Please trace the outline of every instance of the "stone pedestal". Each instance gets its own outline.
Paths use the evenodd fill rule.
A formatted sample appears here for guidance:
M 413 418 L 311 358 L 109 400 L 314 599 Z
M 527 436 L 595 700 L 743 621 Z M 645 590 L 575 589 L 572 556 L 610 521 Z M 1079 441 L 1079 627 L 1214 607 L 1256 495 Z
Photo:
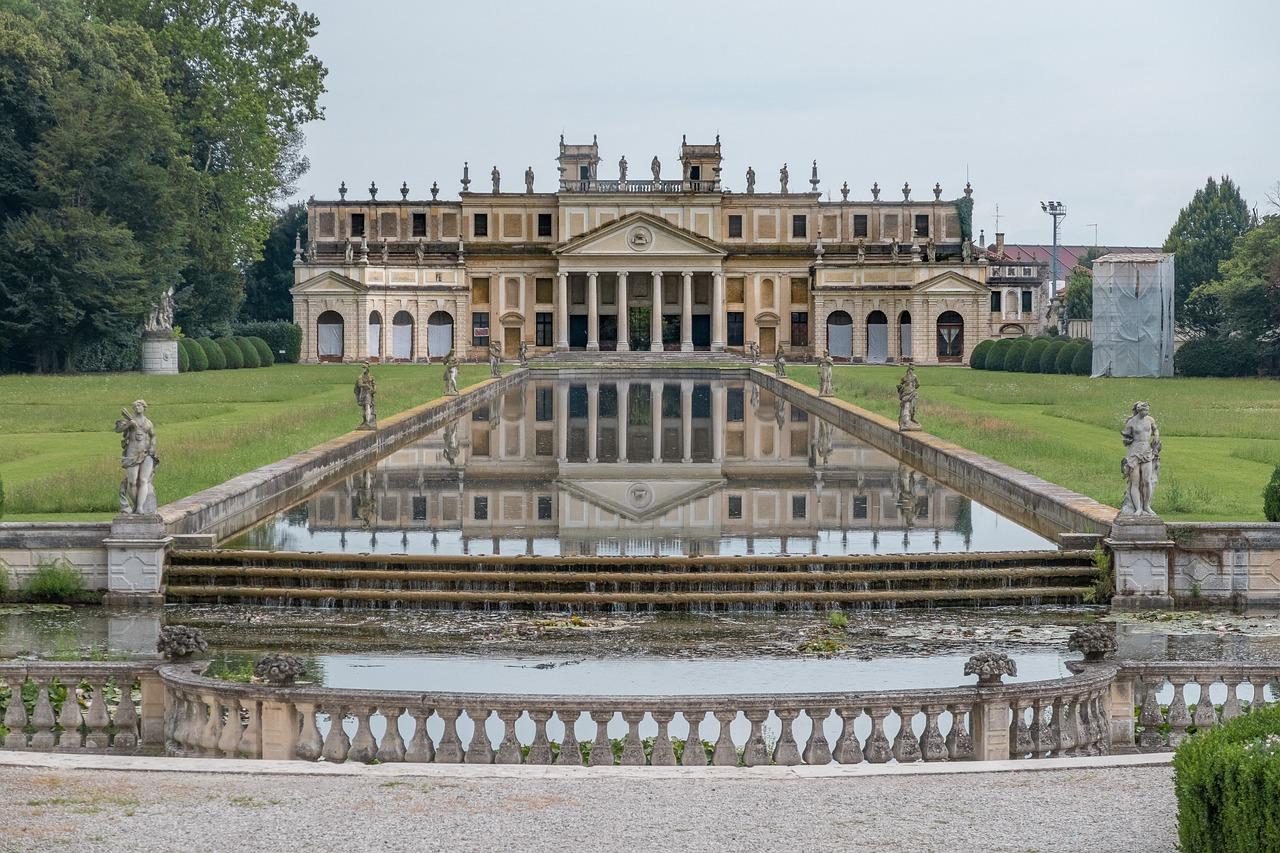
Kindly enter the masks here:
M 1163 520 L 1153 516 L 1120 515 L 1116 517 L 1110 536 L 1103 541 L 1111 551 L 1116 582 L 1116 593 L 1112 600 L 1112 609 L 1123 610 L 1152 609 L 1170 609 L 1174 606 L 1169 584 L 1170 564 L 1174 546 Z
M 166 550 L 173 539 L 166 532 L 162 518 L 158 515 L 135 515 L 121 514 L 112 523 L 110 536 L 103 541 L 108 553 L 108 592 L 104 599 L 105 605 L 142 605 L 163 604 L 162 581 Z
M 177 340 L 172 338 L 170 332 L 145 332 L 142 337 L 141 360 L 141 371 L 146 374 L 175 374 L 179 372 Z

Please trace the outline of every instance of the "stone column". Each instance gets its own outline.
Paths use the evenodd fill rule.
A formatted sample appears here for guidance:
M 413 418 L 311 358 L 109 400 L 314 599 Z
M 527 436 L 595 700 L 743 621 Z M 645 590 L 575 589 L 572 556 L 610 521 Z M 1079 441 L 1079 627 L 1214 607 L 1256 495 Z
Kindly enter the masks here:
M 567 444 L 569 413 L 569 386 L 565 383 L 558 383 L 555 387 L 555 404 L 554 411 L 557 428 L 557 438 L 558 442 L 557 457 L 560 464 L 567 463 Z
M 726 347 L 727 308 L 725 302 L 724 273 L 718 270 L 713 273 L 712 312 L 712 327 L 711 350 L 715 352 L 723 352 Z
M 974 760 L 985 761 L 1010 761 L 1010 705 L 1007 699 L 998 700 L 985 700 L 975 703 L 971 711 L 973 723 Z
M 1110 721 L 1111 747 L 1113 753 L 1136 752 L 1135 729 L 1135 687 L 1133 679 L 1117 677 L 1111 681 L 1109 693 L 1106 698 L 1109 708 L 1108 717 Z
M 555 350 L 560 351 L 568 351 L 569 342 L 569 309 L 568 286 L 568 273 L 562 271 L 557 273 L 556 300 L 556 309 L 555 321 L 556 329 Z
M 653 303 L 651 319 L 651 339 L 650 352 L 663 352 L 662 331 L 662 308 L 663 304 L 662 285 L 662 272 L 652 272 L 653 286 Z
M 663 383 L 653 381 L 649 382 L 650 393 L 651 425 L 652 435 L 652 461 L 656 464 L 661 461 L 661 452 L 662 430 L 661 422 L 662 394 Z
M 119 514 L 112 522 L 109 536 L 103 540 L 107 553 L 108 575 L 108 591 L 104 598 L 104 605 L 159 605 L 164 603 L 164 595 L 161 590 L 166 551 L 173 538 L 167 534 L 162 517 L 154 514 L 143 515 Z
M 617 432 L 618 462 L 623 463 L 627 462 L 627 434 L 629 407 L 630 382 L 622 382 L 617 385 Z
M 587 458 L 588 463 L 596 463 L 598 459 L 598 438 L 599 382 L 592 382 L 587 385 L 588 403 L 588 424 L 587 435 L 588 439 Z
M 616 300 L 617 308 L 617 351 L 622 352 L 629 351 L 629 317 L 627 301 L 627 279 L 628 273 L 620 270 L 617 274 Z
M 262 701 L 261 716 L 262 742 L 262 759 L 267 760 L 295 760 L 298 737 L 298 711 L 292 703 L 279 700 Z
M 687 464 L 691 463 L 692 439 L 692 381 L 681 381 L 680 386 L 681 420 L 682 454 L 682 463 Z
M 724 459 L 724 432 L 727 426 L 727 392 L 725 387 L 719 383 L 712 385 L 712 417 L 711 432 L 713 439 L 713 462 L 722 463 Z
M 588 281 L 587 301 L 588 305 L 588 336 L 586 348 L 589 351 L 599 351 L 599 337 L 598 274 L 595 270 L 587 273 Z
M 680 351 L 685 352 L 693 352 L 692 331 L 692 271 L 683 271 L 682 276 L 681 323 L 681 334 Z

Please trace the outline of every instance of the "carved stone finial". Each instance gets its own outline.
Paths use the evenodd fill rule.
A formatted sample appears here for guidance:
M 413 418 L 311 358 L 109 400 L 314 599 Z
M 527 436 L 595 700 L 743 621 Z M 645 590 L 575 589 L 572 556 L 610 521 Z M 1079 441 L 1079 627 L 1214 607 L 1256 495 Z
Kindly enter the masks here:
M 911 188 L 908 182 L 904 182 L 902 190 L 904 201 L 909 201 L 910 199 Z
M 345 200 L 346 195 L 348 190 L 345 184 L 345 181 L 342 181 L 338 189 L 340 198 L 340 200 Z
M 439 189 L 438 182 L 433 181 L 430 191 L 432 200 L 436 200 L 438 197 Z
M 303 252 L 301 242 L 301 232 L 297 232 L 295 235 L 294 258 L 294 266 L 300 266 L 303 262 Z
M 878 182 L 874 182 L 871 190 L 873 198 L 873 201 L 878 201 L 881 191 Z
M 818 191 L 819 181 L 816 158 L 812 163 L 811 177 L 809 181 L 811 185 L 811 189 L 814 193 Z
M 1117 643 L 1113 634 L 1104 624 L 1094 624 L 1076 630 L 1069 636 L 1067 644 L 1068 649 L 1082 653 L 1086 661 L 1100 661 L 1108 654 L 1117 650 Z
M 842 201 L 847 201 L 849 196 L 850 189 L 846 180 L 842 185 L 841 189 Z
M 468 192 L 471 181 L 469 174 L 469 162 L 464 161 L 464 165 L 463 176 L 461 180 L 462 192 Z
M 940 200 L 942 190 L 939 182 L 935 182 L 933 190 L 935 201 Z
M 300 659 L 291 655 L 273 653 L 265 656 L 256 662 L 254 668 L 254 675 L 273 686 L 287 686 L 293 684 L 295 679 L 306 674 L 307 670 Z
M 1007 654 L 987 651 L 978 653 L 970 657 L 964 666 L 964 675 L 977 675 L 979 686 L 992 686 L 1001 684 L 1003 675 L 1015 676 L 1017 672 L 1016 664 Z
M 375 182 L 371 181 L 371 183 L 369 187 L 369 191 L 371 199 L 376 201 L 378 190 Z
M 402 181 L 402 185 L 400 189 L 402 200 L 407 200 L 409 193 L 409 188 L 406 181 Z
M 973 189 L 970 183 L 967 180 L 964 190 L 964 194 L 966 198 L 971 197 L 973 193 Z
M 208 645 L 199 629 L 182 625 L 167 625 L 160 628 L 156 647 L 158 651 L 170 660 L 186 660 L 195 654 L 207 651 Z
M 360 253 L 358 261 L 361 264 L 368 264 L 368 256 L 369 252 L 367 238 L 362 235 L 360 246 Z

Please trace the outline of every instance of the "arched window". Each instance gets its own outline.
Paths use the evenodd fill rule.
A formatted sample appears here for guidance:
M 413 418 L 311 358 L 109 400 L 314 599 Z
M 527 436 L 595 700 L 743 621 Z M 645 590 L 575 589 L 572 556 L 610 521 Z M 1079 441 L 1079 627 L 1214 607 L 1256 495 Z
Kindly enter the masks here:
M 836 310 L 827 316 L 827 348 L 830 355 L 833 359 L 850 359 L 852 355 L 852 318 L 848 313 L 842 310 Z
M 440 310 L 432 313 L 428 318 L 428 358 L 444 358 L 453 346 L 453 317 L 446 311 Z
M 876 310 L 870 313 L 867 318 L 867 363 L 883 363 L 887 360 L 888 352 L 888 323 L 886 315 L 882 311 Z
M 317 319 L 317 353 L 320 361 L 342 361 L 344 354 L 344 321 L 342 315 L 335 311 L 329 310 L 321 313 Z
M 945 311 L 939 317 L 937 323 L 937 356 L 939 361 L 960 362 L 963 356 L 963 330 L 964 324 L 962 316 L 954 311 Z
M 397 360 L 411 360 L 413 356 L 413 337 L 414 323 L 412 315 L 408 311 L 401 310 L 394 315 L 392 325 L 392 334 L 391 357 Z
M 381 337 L 383 321 L 382 315 L 379 311 L 375 310 L 370 313 L 368 321 L 368 356 L 372 359 L 379 359 L 381 355 Z
M 912 318 L 909 311 L 904 310 L 900 312 L 898 320 L 899 324 L 899 350 L 901 359 L 905 361 L 913 359 L 912 330 Z

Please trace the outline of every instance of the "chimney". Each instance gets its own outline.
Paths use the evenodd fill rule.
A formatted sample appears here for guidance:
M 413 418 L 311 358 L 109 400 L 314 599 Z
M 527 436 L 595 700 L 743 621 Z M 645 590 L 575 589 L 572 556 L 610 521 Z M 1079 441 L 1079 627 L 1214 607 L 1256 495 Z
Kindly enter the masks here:
M 1002 232 L 995 232 L 995 252 L 997 256 L 1002 256 L 1004 253 L 1004 242 L 1005 234 Z

